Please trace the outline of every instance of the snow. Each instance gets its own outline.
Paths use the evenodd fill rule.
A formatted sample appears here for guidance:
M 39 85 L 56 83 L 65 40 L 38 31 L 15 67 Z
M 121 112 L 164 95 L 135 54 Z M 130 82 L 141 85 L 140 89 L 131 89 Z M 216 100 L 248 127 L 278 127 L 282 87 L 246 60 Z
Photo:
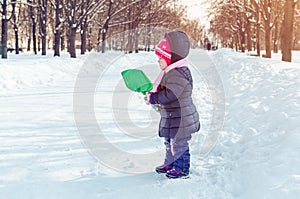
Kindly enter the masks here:
M 63 53 L 61 57 L 53 57 L 50 51 L 47 56 L 33 55 L 29 53 L 8 54 L 9 58 L 0 61 L 0 127 L 0 186 L 1 198 L 20 199 L 42 198 L 47 199 L 71 198 L 75 199 L 90 198 L 183 198 L 229 199 L 236 198 L 297 199 L 300 193 L 300 126 L 300 53 L 295 51 L 293 55 L 293 63 L 280 62 L 280 54 L 273 54 L 274 59 L 266 59 L 235 52 L 229 49 L 220 49 L 216 51 L 192 50 L 188 59 L 194 78 L 194 101 L 201 116 L 202 130 L 194 135 L 191 143 L 191 178 L 186 180 L 170 180 L 153 172 L 153 168 L 161 163 L 163 158 L 163 140 L 157 136 L 159 115 L 144 103 L 141 95 L 129 91 L 122 82 L 120 71 L 130 68 L 142 68 L 151 79 L 155 78 L 159 70 L 154 53 L 123 54 L 118 52 L 100 53 L 90 53 L 86 55 L 78 55 L 75 60 Z

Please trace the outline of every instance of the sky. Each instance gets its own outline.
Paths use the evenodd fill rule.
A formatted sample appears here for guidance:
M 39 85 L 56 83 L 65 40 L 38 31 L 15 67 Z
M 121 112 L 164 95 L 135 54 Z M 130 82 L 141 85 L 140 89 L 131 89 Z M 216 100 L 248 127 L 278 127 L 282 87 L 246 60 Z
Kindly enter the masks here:
M 210 6 L 209 1 L 205 0 L 179 0 L 179 2 L 183 5 L 187 6 L 188 13 L 188 17 L 192 19 L 199 19 L 203 25 L 207 23 L 207 10 L 209 7 Z
M 206 16 L 207 12 L 206 10 L 209 6 L 209 2 L 208 2 L 205 0 L 179 0 L 179 4 L 180 3 L 183 5 L 187 6 L 188 13 L 191 18 L 200 18 L 204 16 Z

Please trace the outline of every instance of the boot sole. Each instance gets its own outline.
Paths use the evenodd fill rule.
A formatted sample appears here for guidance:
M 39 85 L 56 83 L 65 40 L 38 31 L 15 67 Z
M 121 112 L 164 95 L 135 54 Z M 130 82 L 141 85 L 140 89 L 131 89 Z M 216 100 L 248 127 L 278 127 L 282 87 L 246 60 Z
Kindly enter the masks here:
M 175 177 L 166 175 L 167 178 L 170 179 L 188 179 L 191 177 L 188 175 L 179 177 Z

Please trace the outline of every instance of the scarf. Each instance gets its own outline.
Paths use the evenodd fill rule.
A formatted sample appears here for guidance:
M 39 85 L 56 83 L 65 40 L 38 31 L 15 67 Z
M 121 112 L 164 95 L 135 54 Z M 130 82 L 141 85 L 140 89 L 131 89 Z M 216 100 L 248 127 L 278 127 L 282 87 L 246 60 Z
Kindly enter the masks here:
M 179 68 L 185 66 L 187 67 L 188 65 L 186 59 L 182 59 L 170 65 L 163 70 L 161 70 L 161 71 L 153 83 L 153 89 L 149 92 L 157 92 L 157 89 L 164 75 L 165 74 L 169 72 L 171 70 L 175 68 Z

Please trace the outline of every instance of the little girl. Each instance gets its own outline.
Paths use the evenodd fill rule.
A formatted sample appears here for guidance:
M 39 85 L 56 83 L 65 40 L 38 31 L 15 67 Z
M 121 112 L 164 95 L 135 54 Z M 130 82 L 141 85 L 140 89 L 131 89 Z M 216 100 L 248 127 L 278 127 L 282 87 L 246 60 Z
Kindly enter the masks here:
M 200 127 L 199 116 L 195 106 L 193 103 L 192 98 L 193 80 L 185 59 L 189 53 L 190 45 L 187 35 L 181 31 L 175 30 L 165 34 L 165 38 L 158 44 L 155 53 L 158 57 L 158 62 L 161 68 L 161 72 L 154 84 L 153 90 L 147 94 L 147 98 L 150 104 L 156 105 L 160 107 L 160 112 L 161 118 L 159 126 L 159 136 L 165 138 L 166 154 L 163 165 L 156 167 L 156 173 L 164 173 L 169 178 L 188 178 L 189 176 L 190 161 L 189 144 L 188 142 L 191 138 L 192 133 L 199 131 Z

